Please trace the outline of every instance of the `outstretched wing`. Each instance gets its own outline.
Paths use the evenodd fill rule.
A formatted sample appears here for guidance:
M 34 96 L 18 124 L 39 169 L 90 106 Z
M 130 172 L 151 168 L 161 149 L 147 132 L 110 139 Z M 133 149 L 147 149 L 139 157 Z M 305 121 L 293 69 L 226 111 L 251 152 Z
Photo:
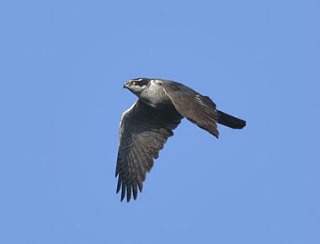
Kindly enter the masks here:
M 119 147 L 116 170 L 116 177 L 118 176 L 117 194 L 121 190 L 121 202 L 127 194 L 127 200 L 129 203 L 132 193 L 135 200 L 139 191 L 142 192 L 143 183 L 146 177 L 146 173 L 150 171 L 153 165 L 154 161 L 158 156 L 160 151 L 163 147 L 169 137 L 173 135 L 173 131 L 181 121 L 182 117 L 171 104 L 162 109 L 156 109 L 149 106 L 138 100 L 137 100 L 133 106 L 122 115 L 120 127 L 120 138 Z
M 209 97 L 201 95 L 192 89 L 180 83 L 169 81 L 160 81 L 158 84 L 162 86 L 165 92 L 171 100 L 175 107 L 178 112 L 189 120 L 218 138 L 219 137 L 219 133 L 217 129 L 218 115 L 215 104 Z

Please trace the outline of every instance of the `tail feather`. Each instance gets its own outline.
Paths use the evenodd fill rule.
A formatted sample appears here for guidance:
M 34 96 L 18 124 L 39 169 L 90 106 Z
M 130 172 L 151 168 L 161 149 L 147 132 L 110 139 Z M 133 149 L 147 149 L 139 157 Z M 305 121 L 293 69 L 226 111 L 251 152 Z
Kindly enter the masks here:
M 232 128 L 237 129 L 241 129 L 246 126 L 246 121 L 243 120 L 230 115 L 218 110 L 218 123 L 226 126 Z

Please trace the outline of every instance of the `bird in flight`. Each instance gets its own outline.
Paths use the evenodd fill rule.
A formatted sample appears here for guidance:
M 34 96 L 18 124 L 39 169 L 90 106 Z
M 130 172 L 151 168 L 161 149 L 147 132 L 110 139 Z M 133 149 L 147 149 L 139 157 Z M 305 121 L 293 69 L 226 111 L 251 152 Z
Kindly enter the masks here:
M 184 117 L 206 131 L 218 138 L 219 134 L 217 127 L 217 123 L 224 125 L 231 128 L 238 129 L 245 127 L 246 121 L 230 115 L 216 109 L 216 105 L 208 96 L 204 96 L 190 88 L 180 83 L 173 81 L 161 79 L 138 78 L 130 80 L 124 84 L 124 88 L 128 89 L 138 97 L 137 101 L 127 110 L 122 114 L 120 125 L 120 131 L 119 146 L 116 169 L 116 178 L 118 175 L 117 194 L 121 189 L 121 202 L 126 197 L 128 203 L 132 195 L 135 200 L 138 194 L 138 189 L 141 193 L 146 175 L 152 168 L 154 163 L 154 159 L 158 158 L 159 152 L 163 147 L 169 137 L 173 136 L 173 131 L 179 124 Z

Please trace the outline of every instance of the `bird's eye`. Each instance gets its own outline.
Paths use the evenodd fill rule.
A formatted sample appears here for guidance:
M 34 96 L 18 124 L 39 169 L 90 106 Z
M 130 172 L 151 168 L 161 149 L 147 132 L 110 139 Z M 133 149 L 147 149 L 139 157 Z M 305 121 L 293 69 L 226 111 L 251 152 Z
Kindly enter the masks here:
M 136 85 L 136 81 L 132 81 L 131 84 L 132 85 Z

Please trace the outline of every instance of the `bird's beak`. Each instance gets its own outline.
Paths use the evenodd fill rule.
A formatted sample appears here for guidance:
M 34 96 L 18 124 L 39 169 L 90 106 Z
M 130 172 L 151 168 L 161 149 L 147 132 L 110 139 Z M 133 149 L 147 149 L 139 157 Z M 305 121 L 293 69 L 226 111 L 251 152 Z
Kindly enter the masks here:
M 130 84 L 130 81 L 126 82 L 123 86 L 123 88 L 128 88 Z

